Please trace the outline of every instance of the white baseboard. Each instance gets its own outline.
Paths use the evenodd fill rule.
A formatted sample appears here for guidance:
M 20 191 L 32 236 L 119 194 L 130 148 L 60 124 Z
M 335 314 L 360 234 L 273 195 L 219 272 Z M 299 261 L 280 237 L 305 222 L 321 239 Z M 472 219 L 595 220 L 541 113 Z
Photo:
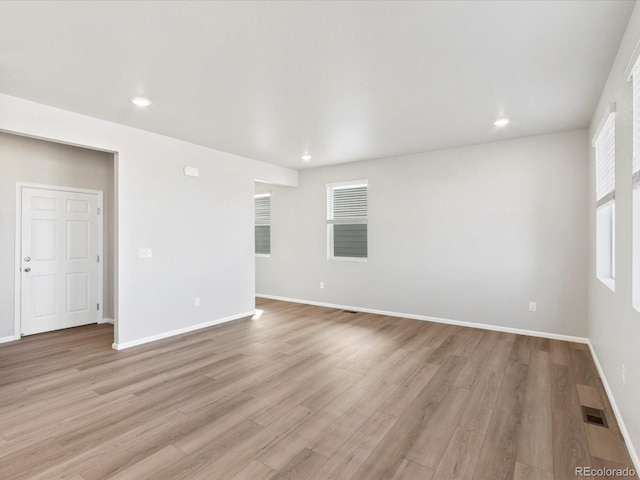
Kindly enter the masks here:
M 618 407 L 601 365 L 591 342 L 589 340 L 588 344 L 591 354 L 608 397 L 621 432 L 627 447 L 630 456 L 635 468 L 636 472 L 640 472 L 640 459 L 637 452 L 634 447 L 620 411 Z
M 0 344 L 14 341 L 18 340 L 22 337 L 13 335 L 12 336 L 0 337 Z
M 96 322 L 99 324 L 108 323 L 113 325 L 114 323 L 114 319 L 106 317 L 104 319 L 103 317 L 100 321 Z
M 439 323 L 495 331 L 559 340 L 587 344 L 589 343 L 589 338 L 522 329 L 494 325 L 463 321 L 420 315 L 379 310 L 360 307 L 349 306 L 320 302 L 283 297 L 270 295 L 256 294 L 256 297 L 318 306 L 376 314 Z
M 186 327 L 179 329 L 150 336 L 139 339 L 121 343 L 113 343 L 112 348 L 116 350 L 121 350 L 155 341 L 209 327 L 223 323 L 253 316 L 257 312 L 253 311 L 247 312 L 207 322 Z

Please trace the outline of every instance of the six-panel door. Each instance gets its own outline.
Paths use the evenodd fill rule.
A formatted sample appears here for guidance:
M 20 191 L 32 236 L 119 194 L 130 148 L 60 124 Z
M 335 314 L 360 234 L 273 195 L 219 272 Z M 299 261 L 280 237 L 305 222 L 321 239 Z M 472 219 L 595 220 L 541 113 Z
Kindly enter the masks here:
M 94 194 L 22 188 L 22 297 L 21 304 L 22 334 L 27 335 L 97 322 L 98 286 L 98 195 Z

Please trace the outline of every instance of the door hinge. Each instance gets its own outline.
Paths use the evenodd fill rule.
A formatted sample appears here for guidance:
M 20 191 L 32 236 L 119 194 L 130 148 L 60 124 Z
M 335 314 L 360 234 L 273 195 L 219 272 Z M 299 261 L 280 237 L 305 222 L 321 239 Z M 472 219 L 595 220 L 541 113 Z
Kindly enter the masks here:
M 98 206 L 97 210 L 97 214 L 100 215 L 100 209 Z
M 97 262 L 101 261 L 100 260 L 100 256 L 98 254 L 97 258 Z
M 100 306 L 98 302 L 97 306 L 97 310 L 99 310 L 99 306 Z

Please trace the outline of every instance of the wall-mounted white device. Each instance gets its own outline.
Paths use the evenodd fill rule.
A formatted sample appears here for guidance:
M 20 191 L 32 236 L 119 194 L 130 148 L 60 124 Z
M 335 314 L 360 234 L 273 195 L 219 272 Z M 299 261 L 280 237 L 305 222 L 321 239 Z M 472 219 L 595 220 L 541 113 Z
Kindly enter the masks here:
M 185 166 L 184 169 L 184 175 L 189 176 L 195 177 L 199 177 L 199 169 L 195 167 L 191 167 Z

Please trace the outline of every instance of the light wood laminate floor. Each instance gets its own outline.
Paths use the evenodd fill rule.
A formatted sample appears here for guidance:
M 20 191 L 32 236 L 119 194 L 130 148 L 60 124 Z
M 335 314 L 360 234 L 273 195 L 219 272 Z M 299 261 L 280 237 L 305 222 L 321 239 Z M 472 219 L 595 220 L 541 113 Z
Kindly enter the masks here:
M 0 347 L 0 479 L 139 480 L 183 479 L 424 480 L 573 480 L 575 467 L 626 467 L 631 463 L 588 349 L 585 345 L 447 325 L 258 299 L 259 318 L 241 320 L 119 352 L 111 350 L 112 326 L 96 325 L 28 337 Z M 605 409 L 610 429 L 583 423 L 580 404 Z

